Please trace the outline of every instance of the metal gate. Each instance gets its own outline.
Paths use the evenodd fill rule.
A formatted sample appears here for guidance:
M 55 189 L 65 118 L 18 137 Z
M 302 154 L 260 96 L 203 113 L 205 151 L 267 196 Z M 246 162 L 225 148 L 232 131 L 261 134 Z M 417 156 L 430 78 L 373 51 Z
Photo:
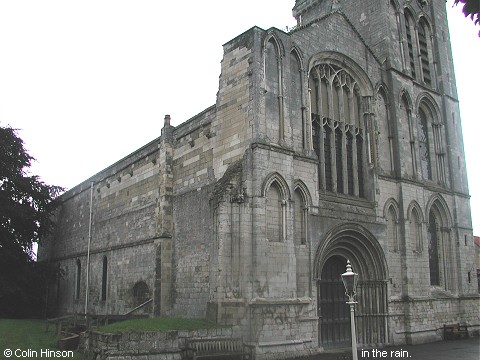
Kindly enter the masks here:
M 320 344 L 325 347 L 338 347 L 347 346 L 351 343 L 350 322 L 350 314 L 349 309 L 346 303 L 345 289 L 340 276 L 345 270 L 346 261 L 343 257 L 337 256 L 332 256 L 327 261 L 322 271 L 321 278 L 318 285 L 318 305 Z
M 340 276 L 345 270 L 346 259 L 340 256 L 332 256 L 326 262 L 322 270 L 321 277 L 317 285 L 318 292 L 319 340 L 321 345 L 326 348 L 350 346 L 351 340 L 349 307 L 346 303 L 347 299 L 342 281 Z M 385 280 L 360 280 L 357 289 L 356 321 L 357 339 L 358 346 L 376 346 L 388 343 L 387 304 L 387 285 Z

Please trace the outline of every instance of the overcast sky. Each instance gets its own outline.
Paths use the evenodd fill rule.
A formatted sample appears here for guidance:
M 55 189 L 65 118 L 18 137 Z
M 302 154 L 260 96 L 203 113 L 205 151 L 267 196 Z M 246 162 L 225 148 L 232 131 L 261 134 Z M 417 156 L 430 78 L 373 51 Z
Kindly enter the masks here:
M 29 153 L 37 159 L 31 171 L 47 183 L 70 188 L 79 183 L 159 136 L 165 114 L 172 115 L 172 125 L 178 125 L 214 103 L 218 87 L 223 44 L 255 25 L 265 29 L 274 26 L 281 29 L 295 25 L 291 12 L 295 0 L 189 1 L 118 0 L 46 1 L 0 0 L 0 126 L 10 125 L 18 129 Z M 453 0 L 448 0 L 451 35 L 467 156 L 472 209 L 475 233 L 480 234 L 480 172 L 474 158 L 480 150 L 478 135 L 479 131 L 480 39 L 477 35 L 480 28 L 464 17 L 459 7 L 450 9 Z

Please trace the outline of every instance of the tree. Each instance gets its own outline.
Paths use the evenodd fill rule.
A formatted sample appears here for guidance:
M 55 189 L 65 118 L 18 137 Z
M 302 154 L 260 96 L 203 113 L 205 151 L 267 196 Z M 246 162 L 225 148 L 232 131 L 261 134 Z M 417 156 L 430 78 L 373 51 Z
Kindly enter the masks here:
M 464 13 L 465 17 L 470 17 L 474 22 L 476 25 L 480 25 L 480 1 L 478 0 L 454 0 L 454 5 L 458 5 L 460 3 L 464 4 L 463 7 L 462 12 Z M 479 37 L 480 35 L 480 30 L 479 32 Z
M 26 151 L 22 140 L 13 127 L 0 127 L 0 317 L 22 317 L 40 314 L 43 298 L 42 294 L 45 277 L 51 273 L 46 265 L 35 262 L 33 250 L 33 245 L 52 230 L 53 226 L 52 215 L 56 204 L 55 199 L 63 189 L 57 186 L 49 186 L 42 182 L 38 176 L 29 175 L 27 171 L 34 159 Z

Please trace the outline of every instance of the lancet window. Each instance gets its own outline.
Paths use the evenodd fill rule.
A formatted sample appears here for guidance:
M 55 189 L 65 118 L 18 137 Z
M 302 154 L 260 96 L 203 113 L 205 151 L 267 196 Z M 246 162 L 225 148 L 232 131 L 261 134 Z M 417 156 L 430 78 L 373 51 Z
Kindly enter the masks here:
M 306 204 L 303 195 L 298 188 L 294 193 L 294 219 L 295 221 L 294 226 L 295 234 L 294 236 L 296 244 L 306 244 Z
M 424 21 L 421 21 L 418 27 L 418 35 L 419 47 L 420 57 L 422 72 L 423 80 L 425 84 L 430 85 L 432 84 L 430 69 L 429 55 L 428 48 L 429 48 L 427 34 L 426 25 Z
M 414 246 L 414 250 L 418 253 L 421 253 L 423 249 L 422 236 L 422 224 L 421 219 L 419 213 L 419 212 L 415 207 L 411 210 L 410 217 L 410 234 L 411 240 Z
M 437 218 L 433 212 L 431 212 L 429 217 L 428 234 L 428 247 L 429 259 L 430 281 L 431 285 L 440 285 L 440 280 L 439 257 L 439 235 L 440 230 Z
M 267 134 L 273 143 L 283 139 L 283 98 L 281 82 L 281 58 L 278 44 L 272 36 L 265 46 L 265 94 L 266 118 Z
M 406 11 L 405 16 L 405 27 L 406 35 L 407 51 L 410 68 L 410 75 L 414 78 L 416 78 L 415 63 L 414 46 L 415 40 L 414 35 L 415 33 L 413 25 L 414 23 L 413 19 L 410 13 Z
M 364 143 L 365 131 L 361 107 L 361 99 L 359 87 L 354 78 L 342 68 L 329 64 L 321 64 L 310 70 L 309 87 L 311 91 L 311 108 L 312 116 L 314 149 L 319 160 L 320 187 L 324 191 L 364 197 L 364 176 L 365 148 Z
M 282 193 L 276 181 L 274 181 L 270 186 L 267 193 L 266 205 L 267 229 L 267 238 L 269 241 L 278 242 L 283 240 L 283 234 L 284 214 L 283 208 Z
M 107 294 L 107 257 L 105 256 L 103 257 L 102 272 L 102 281 L 101 296 L 101 300 L 104 301 L 106 300 Z
M 390 246 L 393 250 L 393 251 L 397 252 L 399 249 L 397 233 L 397 215 L 393 207 L 394 206 L 390 206 L 387 212 L 387 218 L 386 216 L 387 226 L 387 235 Z
M 81 277 L 81 263 L 79 259 L 77 259 L 76 262 L 76 281 L 75 294 L 75 298 L 77 301 L 80 297 L 80 293 Z
M 430 155 L 428 136 L 428 121 L 426 113 L 423 109 L 419 109 L 418 135 L 419 141 L 419 149 L 422 175 L 424 179 L 432 180 L 431 164 Z

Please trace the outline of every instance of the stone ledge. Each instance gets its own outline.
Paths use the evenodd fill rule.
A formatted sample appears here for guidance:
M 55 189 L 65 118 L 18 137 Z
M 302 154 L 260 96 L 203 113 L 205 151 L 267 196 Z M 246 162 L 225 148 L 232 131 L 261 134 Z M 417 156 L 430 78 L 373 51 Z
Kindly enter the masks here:
M 278 305 L 276 306 L 285 305 L 306 305 L 311 304 L 312 300 L 309 298 L 282 298 L 278 299 L 260 298 L 253 298 L 249 303 L 250 306 L 261 306 Z
M 312 338 L 308 339 L 288 340 L 279 341 L 261 342 L 260 342 L 256 345 L 260 347 L 281 346 L 286 345 L 300 345 L 305 343 L 309 343 L 314 342 Z

